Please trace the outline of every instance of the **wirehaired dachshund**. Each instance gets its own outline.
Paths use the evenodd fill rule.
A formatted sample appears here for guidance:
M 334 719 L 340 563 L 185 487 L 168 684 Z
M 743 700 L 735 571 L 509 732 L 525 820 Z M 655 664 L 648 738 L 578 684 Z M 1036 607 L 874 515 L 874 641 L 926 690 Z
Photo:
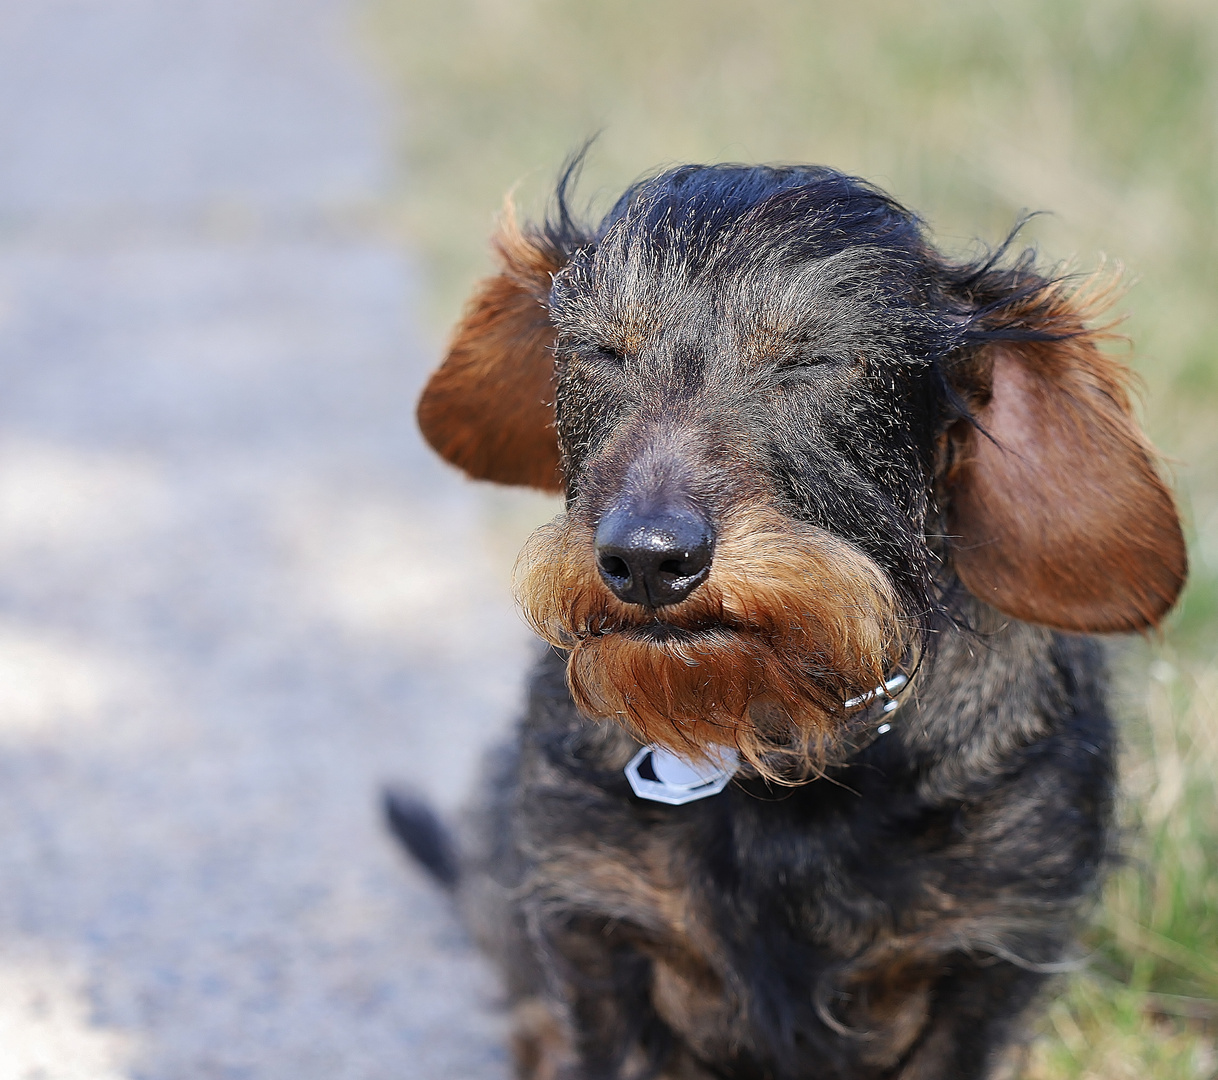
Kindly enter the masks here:
M 964 1080 L 1008 1074 L 1024 1040 L 1021 1023 L 1048 977 L 1067 963 L 1108 854 L 1114 779 L 1114 738 L 1097 635 L 1154 628 L 1175 601 L 1187 569 L 1176 504 L 1130 408 L 1127 371 L 1100 350 L 1109 285 L 1045 274 L 1012 241 L 970 260 L 940 254 L 919 219 L 873 185 L 826 168 L 718 165 L 676 167 L 636 182 L 595 228 L 570 212 L 568 169 L 545 223 L 524 228 L 508 210 L 495 242 L 502 269 L 477 290 L 417 409 L 422 432 L 438 453 L 473 477 L 565 493 L 565 512 L 531 536 L 517 564 L 516 596 L 528 622 L 551 647 L 536 666 L 518 739 L 496 757 L 461 851 L 421 802 L 398 796 L 387 807 L 396 833 L 457 894 L 475 934 L 505 975 L 518 1075 L 533 1080 L 879 1080 Z

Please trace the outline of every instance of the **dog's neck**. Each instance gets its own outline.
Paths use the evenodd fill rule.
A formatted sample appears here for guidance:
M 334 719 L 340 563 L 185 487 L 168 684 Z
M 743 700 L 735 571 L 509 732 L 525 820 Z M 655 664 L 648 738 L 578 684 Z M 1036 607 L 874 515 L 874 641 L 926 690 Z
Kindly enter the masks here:
M 638 798 L 670 805 L 681 805 L 715 796 L 723 791 L 739 769 L 739 755 L 729 747 L 722 747 L 699 758 L 684 757 L 662 746 L 651 744 L 642 747 L 623 770 L 632 789 Z M 860 752 L 892 728 L 890 718 L 907 699 L 913 680 L 908 672 L 917 673 L 912 658 L 908 658 L 887 679 L 868 692 L 849 699 L 844 704 L 846 710 L 855 714 L 858 734 L 852 734 L 850 741 L 850 756 Z

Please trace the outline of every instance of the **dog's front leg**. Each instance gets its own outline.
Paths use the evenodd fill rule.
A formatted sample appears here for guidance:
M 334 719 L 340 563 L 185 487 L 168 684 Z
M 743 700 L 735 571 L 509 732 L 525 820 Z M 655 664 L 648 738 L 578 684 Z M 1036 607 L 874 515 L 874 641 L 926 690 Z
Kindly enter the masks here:
M 970 966 L 948 977 L 937 986 L 931 1018 L 921 1038 L 895 1076 L 895 1080 L 1005 1080 L 1012 1075 L 1010 1067 L 1022 1048 L 1018 1028 L 1023 1011 L 1046 981 L 1046 975 L 999 961 L 980 966 Z
M 642 1076 L 659 1080 L 712 1080 L 714 1074 L 704 1069 L 656 1011 L 653 1000 L 654 969 L 647 945 L 634 927 L 602 917 L 568 915 L 548 918 L 535 935 L 551 979 L 546 999 L 534 999 L 516 1008 L 513 1043 L 520 1080 L 633 1080 Z

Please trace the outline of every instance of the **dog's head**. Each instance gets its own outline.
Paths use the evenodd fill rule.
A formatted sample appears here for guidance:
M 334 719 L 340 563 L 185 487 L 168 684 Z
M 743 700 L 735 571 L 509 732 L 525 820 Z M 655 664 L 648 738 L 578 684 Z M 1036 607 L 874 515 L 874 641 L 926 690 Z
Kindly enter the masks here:
M 504 269 L 477 292 L 419 406 L 420 425 L 434 449 L 475 477 L 566 492 L 568 512 L 533 535 L 521 557 L 517 589 L 524 612 L 543 637 L 570 652 L 569 681 L 578 706 L 589 715 L 621 719 L 645 739 L 687 753 L 728 744 L 771 775 L 779 758 L 817 765 L 851 742 L 851 699 L 867 693 L 910 656 L 956 584 L 1014 618 L 1074 631 L 1120 631 L 1154 626 L 1172 604 L 1184 580 L 1185 555 L 1174 503 L 1130 410 L 1124 369 L 1100 352 L 1086 322 L 1089 299 L 1035 273 L 1028 260 L 952 263 L 930 247 L 916 218 L 870 185 L 825 169 L 719 166 L 675 169 L 632 187 L 595 231 L 573 225 L 560 188 L 557 221 L 523 232 L 508 213 L 496 242 Z

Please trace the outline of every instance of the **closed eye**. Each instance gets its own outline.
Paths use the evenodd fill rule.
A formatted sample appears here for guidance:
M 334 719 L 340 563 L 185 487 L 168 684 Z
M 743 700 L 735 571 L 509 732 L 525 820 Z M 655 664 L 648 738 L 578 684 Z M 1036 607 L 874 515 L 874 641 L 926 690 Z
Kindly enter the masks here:
M 779 381 L 786 381 L 799 378 L 809 374 L 815 369 L 838 364 L 839 360 L 830 354 L 805 353 L 790 356 L 779 361 L 776 367 L 776 373 Z
M 615 367 L 620 367 L 624 365 L 625 359 L 621 353 L 607 346 L 588 344 L 581 347 L 580 351 L 589 359 L 602 362 Z
M 822 328 L 806 327 L 790 328 L 775 344 L 776 371 L 781 378 L 798 375 L 813 369 L 840 364 L 842 357 L 825 339 L 833 337 Z
M 613 348 L 585 341 L 567 339 L 559 342 L 556 351 L 559 359 L 578 359 L 586 363 L 602 363 L 617 368 L 623 367 L 625 360 L 624 356 Z

